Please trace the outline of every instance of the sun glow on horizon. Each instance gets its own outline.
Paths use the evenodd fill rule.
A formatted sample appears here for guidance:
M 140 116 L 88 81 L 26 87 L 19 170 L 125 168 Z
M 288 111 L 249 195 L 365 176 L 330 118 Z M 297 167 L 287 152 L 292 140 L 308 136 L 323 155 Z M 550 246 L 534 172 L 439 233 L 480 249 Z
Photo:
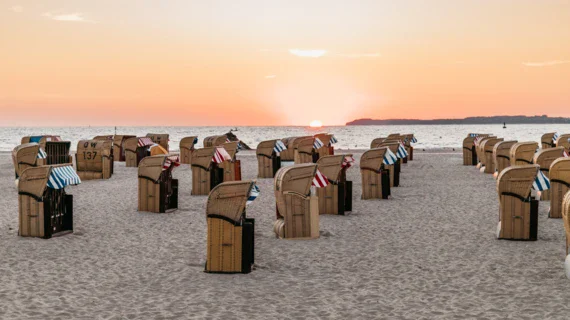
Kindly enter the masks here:
M 310 124 L 309 126 L 314 128 L 321 127 L 322 127 L 322 122 L 318 120 L 313 120 Z

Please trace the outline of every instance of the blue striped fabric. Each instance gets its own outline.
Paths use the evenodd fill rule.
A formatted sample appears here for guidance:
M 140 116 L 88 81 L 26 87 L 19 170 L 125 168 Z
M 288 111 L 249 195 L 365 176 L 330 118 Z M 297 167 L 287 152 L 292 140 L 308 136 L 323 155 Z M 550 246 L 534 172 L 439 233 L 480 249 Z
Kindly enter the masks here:
M 260 190 L 258 186 L 254 184 L 253 188 L 251 190 L 247 200 L 246 205 L 248 205 L 254 201 L 259 195 L 260 194 Z
M 402 159 L 408 156 L 408 154 L 403 144 L 401 142 L 400 144 L 397 151 L 396 156 L 401 159 Z
M 318 149 L 324 146 L 324 144 L 319 138 L 315 138 L 314 143 L 313 145 L 315 149 Z
M 337 143 L 338 141 L 337 139 L 333 134 L 330 140 L 330 143 L 333 144 Z
M 475 133 L 471 133 L 470 132 L 469 137 L 476 137 L 480 134 Z
M 198 137 L 195 137 L 194 142 L 192 143 L 197 144 L 198 142 Z
M 274 151 L 277 153 L 279 153 L 287 149 L 285 145 L 281 140 L 277 140 L 274 147 Z
M 49 178 L 47 184 L 48 187 L 54 189 L 61 189 L 69 185 L 76 185 L 81 183 L 80 178 L 75 171 L 72 166 L 63 166 L 61 167 L 52 167 Z
M 412 142 L 411 140 L 412 143 L 417 143 L 418 141 L 414 135 L 412 138 Z
M 558 140 L 559 135 L 559 134 L 560 133 L 556 132 L 553 137 L 552 140 L 553 143 L 556 143 L 557 138 Z
M 391 165 L 395 164 L 397 160 L 397 156 L 389 149 L 387 149 L 387 151 L 384 156 L 383 161 L 384 164 L 387 165 Z
M 549 178 L 545 176 L 543 172 L 539 170 L 534 182 L 533 183 L 533 189 L 537 190 L 538 191 L 542 191 L 546 190 L 550 188 L 550 182 Z
M 43 149 L 41 148 L 39 148 L 37 158 L 40 159 L 44 159 L 48 156 L 47 155 Z

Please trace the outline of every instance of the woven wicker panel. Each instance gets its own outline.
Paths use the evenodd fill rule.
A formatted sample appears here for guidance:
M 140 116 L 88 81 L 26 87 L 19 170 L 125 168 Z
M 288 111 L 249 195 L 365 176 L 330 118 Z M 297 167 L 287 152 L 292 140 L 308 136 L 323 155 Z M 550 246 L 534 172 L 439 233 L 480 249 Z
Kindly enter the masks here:
M 563 147 L 567 150 L 570 150 L 570 144 L 569 140 L 570 138 L 570 134 L 561 134 L 556 141 L 556 146 L 559 147 Z
M 277 171 L 274 182 L 276 196 L 283 192 L 289 191 L 298 193 L 302 195 L 309 195 L 309 193 L 312 181 L 316 173 L 317 168 L 317 164 L 300 164 L 281 168 Z
M 372 149 L 379 148 L 380 146 L 386 139 L 385 137 L 379 137 L 381 138 L 376 138 L 371 142 L 370 147 Z
M 235 157 L 238 150 L 238 146 L 239 142 L 235 141 L 233 142 L 226 142 L 222 144 L 223 148 L 227 151 L 231 158 L 235 160 Z
M 161 174 L 162 174 L 163 168 L 164 163 L 168 155 L 158 155 L 156 156 L 151 156 L 143 158 L 140 162 L 138 168 L 138 177 L 142 177 L 150 179 L 156 183 L 159 179 Z
M 504 141 L 496 143 L 493 149 L 494 169 L 499 173 L 510 165 L 510 150 L 513 145 L 518 142 L 514 140 L 512 141 Z
M 213 272 L 241 272 L 242 264 L 242 232 L 243 230 L 241 226 L 236 226 L 227 221 L 216 218 L 207 218 L 207 225 L 208 229 L 207 236 L 207 256 L 206 271 Z
M 318 168 L 330 181 L 338 182 L 339 177 L 342 170 L 342 165 L 345 157 L 353 155 L 331 155 L 329 156 L 325 156 L 321 158 L 317 161 Z
M 319 138 L 323 143 L 325 147 L 330 145 L 330 141 L 333 135 L 332 134 L 324 133 L 320 133 L 315 135 L 314 134 L 314 138 Z
M 519 166 L 512 166 L 503 170 L 497 180 L 497 189 L 499 196 L 504 193 L 510 193 L 515 194 L 526 199 L 529 196 L 532 185 L 539 169 L 539 165 L 521 165 Z
M 110 158 L 112 150 L 112 141 L 108 140 L 82 140 L 77 143 L 76 166 L 78 172 L 82 171 L 103 172 L 103 163 L 105 158 Z
M 212 215 L 218 215 L 223 216 L 237 223 L 240 221 L 245 211 L 245 206 L 251 190 L 254 184 L 254 181 L 248 180 L 249 181 L 229 182 L 225 182 L 218 185 L 213 189 L 211 191 L 208 197 L 206 212 L 207 216 Z
M 19 230 L 18 234 L 23 237 L 45 237 L 44 208 L 44 202 L 38 201 L 33 197 L 26 195 L 18 195 L 19 221 Z
M 483 161 L 484 155 L 484 148 L 483 150 L 484 143 L 486 140 L 496 138 L 495 136 L 488 136 L 481 139 L 475 149 L 477 156 L 477 157 L 479 161 Z
M 35 143 L 25 143 L 27 144 L 20 145 L 15 148 L 12 153 L 12 157 L 15 170 L 19 177 L 24 170 L 30 167 L 35 167 L 37 164 L 37 156 L 40 148 L 39 144 Z
M 380 147 L 382 148 L 377 148 L 369 150 L 363 153 L 361 157 L 360 164 L 361 169 L 367 169 L 379 172 L 383 163 L 383 158 L 389 147 Z
M 194 142 L 196 138 L 197 140 L 197 136 L 188 136 L 190 137 L 185 137 L 181 139 L 180 144 L 180 150 L 185 149 L 189 150 L 193 150 L 195 145 Z
M 566 237 L 566 253 L 568 256 L 569 252 L 570 246 L 570 192 L 568 192 L 564 197 L 562 203 L 562 218 L 563 218 Z
M 257 147 L 256 151 L 256 155 L 262 155 L 268 157 L 272 157 L 274 153 L 274 150 L 275 144 L 277 140 L 273 139 L 275 140 L 268 140 L 260 142 Z
M 513 196 L 504 195 L 500 197 L 500 216 L 501 228 L 499 234 L 499 238 L 504 239 L 522 240 L 530 238 L 530 202 L 525 202 Z
M 483 151 L 484 156 L 481 160 L 480 158 L 481 162 L 485 167 L 485 173 L 492 173 L 495 171 L 494 169 L 493 152 L 494 146 L 498 143 L 503 141 L 505 139 L 499 138 L 491 138 L 483 141 L 482 145 L 480 146 Z
M 33 195 L 38 198 L 42 197 L 47 186 L 48 179 L 51 171 L 51 166 L 42 166 L 38 167 L 31 167 L 24 170 L 20 176 L 18 187 L 19 192 L 27 193 Z
M 213 147 L 220 146 L 225 143 L 226 143 L 227 139 L 227 136 L 225 135 L 218 135 L 214 136 L 209 136 L 204 138 L 203 146 L 206 147 Z
M 541 150 L 534 155 L 533 162 L 539 165 L 541 170 L 545 171 L 545 173 L 549 171 L 551 164 L 557 159 L 563 157 L 564 147 L 557 147 Z
M 387 140 L 386 140 L 381 144 L 380 144 L 379 148 L 383 147 L 387 147 L 393 152 L 391 153 L 397 154 L 399 146 L 399 143 L 397 142 L 390 142 Z
M 555 134 L 554 132 L 552 133 L 547 133 L 541 136 L 541 147 L 544 149 L 550 148 L 554 146 L 554 145 L 553 141 L 552 141 Z
M 533 163 L 534 154 L 535 154 L 538 147 L 538 142 L 518 142 L 511 147 L 510 153 L 510 157 L 511 165 L 523 165 Z
M 216 149 L 215 147 L 207 147 L 205 148 L 195 149 L 192 154 L 192 161 L 191 159 L 192 166 L 199 166 L 207 170 L 211 167 L 212 161 L 212 159 L 215 153 Z

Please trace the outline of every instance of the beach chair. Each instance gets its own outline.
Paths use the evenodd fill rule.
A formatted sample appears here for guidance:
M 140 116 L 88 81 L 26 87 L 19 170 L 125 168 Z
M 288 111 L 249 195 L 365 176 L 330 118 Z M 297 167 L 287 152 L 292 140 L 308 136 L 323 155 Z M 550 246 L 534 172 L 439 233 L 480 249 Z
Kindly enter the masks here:
M 563 206 L 562 212 L 562 216 L 564 225 L 566 240 L 566 251 L 565 253 L 566 257 L 564 267 L 565 265 L 565 273 L 568 279 L 570 279 L 570 192 L 567 192 L 564 197 L 562 206 Z
M 114 161 L 125 162 L 126 160 L 125 147 L 125 141 L 131 138 L 136 138 L 136 136 L 132 135 L 115 135 L 113 138 L 113 151 Z
M 64 164 L 60 165 L 51 165 L 34 167 L 30 167 L 24 170 L 20 176 L 18 187 L 19 229 L 19 235 L 25 237 L 37 237 L 47 239 L 53 236 L 62 235 L 73 231 L 73 197 L 65 192 L 65 186 L 79 184 L 81 181 L 73 169 L 72 164 Z
M 387 139 L 384 137 L 381 137 L 373 139 L 370 145 L 370 149 L 373 149 L 381 147 L 379 146 Z
M 17 179 L 21 175 L 24 170 L 30 167 L 34 167 L 46 164 L 45 163 L 45 154 L 38 143 L 27 143 L 18 146 L 12 150 L 12 158 L 15 171 L 15 176 Z
M 141 160 L 138 169 L 138 211 L 158 213 L 164 213 L 178 208 L 178 194 L 179 184 L 177 179 L 173 179 L 172 174 L 173 168 L 179 164 L 179 159 L 177 155 L 159 155 L 146 157 Z
M 281 162 L 280 153 L 276 152 L 276 144 L 281 140 L 267 140 L 259 143 L 256 150 L 256 155 L 258 163 L 258 178 L 274 178 L 276 173 L 281 167 Z
M 512 146 L 510 152 L 510 156 L 511 166 L 518 165 L 533 164 L 533 159 L 536 152 L 538 148 L 538 142 L 518 142 Z
M 332 134 L 324 133 L 320 133 L 313 136 L 316 140 L 318 138 L 323 144 L 323 146 L 315 150 L 317 154 L 318 153 L 319 157 L 330 155 L 334 155 L 334 147 L 332 141 L 333 136 Z
M 241 161 L 236 159 L 236 155 L 238 151 L 239 142 L 227 142 L 221 145 L 227 152 L 230 156 L 231 160 L 223 161 L 219 166 L 224 170 L 223 182 L 237 181 L 241 181 Z
M 318 195 L 311 193 L 311 185 L 317 170 L 317 164 L 299 164 L 282 168 L 277 172 L 274 183 L 277 211 L 277 219 L 274 224 L 274 231 L 279 238 L 292 239 L 313 239 L 319 237 L 319 206 Z
M 360 168 L 362 180 L 362 194 L 361 199 L 388 199 L 390 192 L 390 172 L 384 168 L 383 159 L 389 147 L 383 147 L 381 148 L 371 149 L 362 154 L 360 162 Z
M 204 138 L 203 144 L 205 148 L 208 147 L 216 147 L 221 146 L 225 143 L 229 141 L 226 135 L 217 135 L 215 136 L 209 136 Z
M 570 134 L 562 134 L 560 135 L 559 135 L 556 141 L 556 147 L 564 147 L 567 152 L 570 152 L 570 143 L 569 138 L 570 140 Z
M 317 188 L 317 192 L 319 207 L 319 214 L 334 214 L 343 215 L 347 212 L 352 211 L 352 181 L 348 181 L 346 178 L 346 170 L 350 167 L 346 165 L 345 158 L 353 159 L 351 154 L 346 154 L 344 155 L 332 155 L 320 157 L 317 163 L 319 171 L 328 179 L 329 184 L 325 187 Z
M 390 187 L 399 187 L 400 176 L 401 168 L 401 159 L 398 158 L 396 162 L 392 165 L 384 164 L 384 168 L 389 171 L 390 183 Z M 387 147 L 393 152 L 391 153 L 397 154 L 399 146 L 399 142 L 387 139 L 376 148 Z
M 186 164 L 191 164 L 191 162 L 192 154 L 198 141 L 198 137 L 196 136 L 191 136 L 189 137 L 185 137 L 181 139 L 180 144 L 180 159 L 181 163 Z
M 76 163 L 77 173 L 82 180 L 103 179 L 108 179 L 112 176 L 114 168 L 114 158 L 112 154 L 113 144 L 113 140 L 82 140 L 77 143 Z
M 403 134 L 400 136 L 404 139 L 402 140 L 405 146 L 408 155 L 405 159 L 404 157 L 404 163 L 407 163 L 407 161 L 413 161 L 414 147 L 410 144 L 414 142 L 414 134 Z
M 214 187 L 223 182 L 224 174 L 223 168 L 219 167 L 217 163 L 212 160 L 216 153 L 216 147 L 208 147 L 206 148 L 195 149 L 192 155 L 191 167 L 192 173 L 192 188 L 191 195 L 208 195 Z
M 486 140 L 496 138 L 496 136 L 488 136 L 484 137 L 481 137 L 477 144 L 475 146 L 475 150 L 477 157 L 478 161 L 477 168 L 480 169 L 483 165 L 485 154 L 483 148 L 484 143 Z
M 494 169 L 495 171 L 494 176 L 495 180 L 501 172 L 506 168 L 510 166 L 510 148 L 519 141 L 502 141 L 495 144 L 493 148 Z
M 318 159 L 319 155 L 316 151 L 314 147 L 314 137 L 303 139 L 298 142 L 297 147 L 295 150 L 294 164 L 315 163 Z
M 134 137 L 126 140 L 123 145 L 125 153 L 125 167 L 138 167 L 141 160 L 150 155 L 149 147 L 155 144 L 149 137 Z
M 555 147 L 553 148 L 549 148 L 540 150 L 535 154 L 533 159 L 533 163 L 539 165 L 540 169 L 547 178 L 549 178 L 549 173 L 551 165 L 556 159 L 563 157 L 564 147 Z M 546 201 L 551 200 L 551 191 L 552 190 L 548 189 L 540 192 L 540 200 L 544 200 Z
M 39 144 L 41 148 L 46 154 L 45 163 L 46 165 L 65 164 L 72 163 L 72 158 L 70 154 L 71 141 L 63 141 L 59 136 L 49 135 L 45 135 L 43 136 L 31 136 L 22 138 L 22 144 L 33 142 L 35 142 Z
M 515 165 L 503 170 L 499 176 L 497 182 L 497 189 L 500 203 L 499 218 L 499 224 L 497 230 L 497 236 L 499 239 L 522 240 L 537 240 L 538 210 L 539 201 L 531 197 L 531 188 L 539 170 L 539 165 Z
M 498 143 L 505 140 L 501 138 L 492 138 L 484 141 L 481 146 L 483 153 L 482 164 L 484 167 L 484 173 L 491 174 L 495 173 L 494 159 L 493 154 L 494 146 Z
M 550 186 L 550 205 L 549 218 L 562 218 L 563 207 L 562 203 L 565 196 L 570 190 L 570 158 L 558 158 L 552 162 L 549 171 L 551 188 Z
M 167 154 L 169 153 L 169 134 L 161 134 L 149 133 L 145 136 L 149 138 L 154 142 L 154 143 L 159 145 L 163 148 L 165 149 Z
M 554 132 L 550 133 L 547 133 L 541 136 L 541 145 L 542 149 L 546 149 L 550 148 L 555 147 L 555 144 L 553 140 L 555 133 Z
M 282 152 L 281 151 L 280 158 L 281 156 L 281 161 L 285 162 L 294 161 L 295 159 L 295 151 L 297 148 L 300 141 L 304 139 L 311 138 L 313 137 L 311 136 L 301 136 L 299 137 L 290 137 L 281 139 L 281 140 L 285 145 L 287 149 Z
M 216 186 L 209 194 L 206 208 L 207 224 L 207 259 L 205 271 L 212 273 L 250 273 L 254 262 L 254 219 L 246 218 L 246 204 L 250 193 L 254 185 L 254 181 L 240 181 L 238 182 L 225 182 Z

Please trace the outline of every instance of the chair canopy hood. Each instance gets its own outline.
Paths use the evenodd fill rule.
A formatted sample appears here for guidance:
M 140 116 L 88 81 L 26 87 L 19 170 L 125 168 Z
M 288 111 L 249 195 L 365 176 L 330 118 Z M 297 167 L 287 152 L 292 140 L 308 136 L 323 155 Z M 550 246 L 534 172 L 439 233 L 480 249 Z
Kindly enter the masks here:
M 204 138 L 204 142 L 203 143 L 204 147 L 211 147 L 222 146 L 228 140 L 226 135 L 217 135 L 213 136 L 209 136 Z
M 338 155 L 330 155 L 324 156 L 319 158 L 317 162 L 318 168 L 321 173 L 330 180 L 335 182 L 339 180 L 341 171 L 344 169 L 343 165 L 345 157 L 349 156 L 352 157 L 352 154 L 340 154 Z
M 537 152 L 534 156 L 533 162 L 539 165 L 541 170 L 548 171 L 552 163 L 557 159 L 563 157 L 564 147 L 556 147 L 554 148 L 544 149 Z
M 196 136 L 188 136 L 190 137 L 185 137 L 181 139 L 180 144 L 180 149 L 182 149 L 193 150 L 197 141 L 198 137 Z
M 260 142 L 257 146 L 256 153 L 257 155 L 261 155 L 266 157 L 270 157 L 273 155 L 276 142 L 279 140 L 275 139 L 273 140 L 268 140 Z
M 212 159 L 216 151 L 216 147 L 205 147 L 207 148 L 203 148 L 195 149 L 193 153 L 192 154 L 192 162 L 191 166 L 196 166 L 204 168 L 205 170 L 209 170 L 211 166 L 212 162 Z
M 284 167 L 278 170 L 274 181 L 275 192 L 285 192 L 289 191 L 298 193 L 304 195 L 309 195 L 311 185 L 316 173 L 317 168 L 317 164 L 298 164 L 296 165 Z
M 389 147 L 381 147 L 377 148 L 371 149 L 363 153 L 361 157 L 360 164 L 360 169 L 365 169 L 372 170 L 378 172 L 380 171 L 383 163 L 384 157 Z
M 243 181 L 227 182 L 219 184 L 210 191 L 208 198 L 206 210 L 207 217 L 213 215 L 225 217 L 235 223 L 239 222 L 244 212 L 245 208 L 250 192 L 254 186 L 255 182 L 250 180 L 248 181 Z
M 505 193 L 508 193 L 516 195 L 522 198 L 526 198 L 529 196 L 531 188 L 539 169 L 539 165 L 522 165 L 518 166 L 511 166 L 503 170 L 500 174 L 497 180 L 497 189 L 499 196 Z

